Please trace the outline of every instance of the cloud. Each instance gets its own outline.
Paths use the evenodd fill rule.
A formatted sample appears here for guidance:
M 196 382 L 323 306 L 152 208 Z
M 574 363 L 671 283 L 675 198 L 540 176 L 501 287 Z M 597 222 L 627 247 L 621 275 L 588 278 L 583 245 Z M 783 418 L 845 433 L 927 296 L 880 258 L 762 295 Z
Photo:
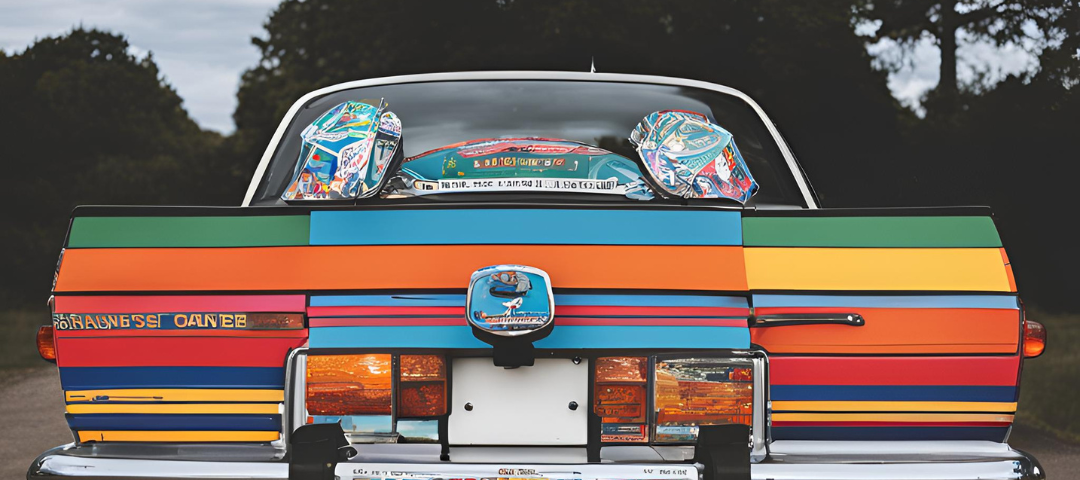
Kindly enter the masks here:
M 136 56 L 152 52 L 168 82 L 178 91 L 192 117 L 203 127 L 227 133 L 235 129 L 231 117 L 236 105 L 236 94 L 242 72 L 258 61 L 259 53 L 250 42 L 250 37 L 262 34 L 261 26 L 279 0 L 186 0 L 182 2 L 155 2 L 132 0 L 108 0 L 89 2 L 74 0 L 40 0 L 33 2 L 10 2 L 0 6 L 0 48 L 9 53 L 20 51 L 40 38 L 62 34 L 77 26 L 107 30 L 126 35 Z

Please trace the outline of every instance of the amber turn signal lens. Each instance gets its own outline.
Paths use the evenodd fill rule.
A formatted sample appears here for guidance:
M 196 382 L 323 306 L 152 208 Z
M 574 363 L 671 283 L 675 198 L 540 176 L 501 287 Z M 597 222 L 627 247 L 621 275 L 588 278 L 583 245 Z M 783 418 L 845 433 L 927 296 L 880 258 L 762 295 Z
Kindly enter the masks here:
M 39 354 L 43 359 L 54 363 L 57 359 L 54 333 L 54 329 L 52 325 L 40 326 L 36 336 L 36 343 Z
M 352 415 L 375 414 L 389 415 L 391 411 L 392 372 L 391 365 L 391 354 L 372 354 L 370 355 L 310 355 L 307 360 L 306 387 L 307 411 L 312 415 Z
M 697 426 L 736 423 L 751 425 L 753 412 L 753 395 L 752 368 L 720 360 L 687 358 L 659 361 L 656 366 L 655 386 L 656 432 L 654 440 L 662 443 L 692 442 L 697 438 Z
M 1045 350 L 1047 338 L 1047 333 L 1045 328 L 1041 323 L 1030 320 L 1024 320 L 1023 354 L 1027 358 L 1034 358 L 1040 356 Z
M 431 417 L 444 415 L 446 411 L 446 370 L 444 357 L 437 355 L 400 355 L 400 395 L 398 417 Z

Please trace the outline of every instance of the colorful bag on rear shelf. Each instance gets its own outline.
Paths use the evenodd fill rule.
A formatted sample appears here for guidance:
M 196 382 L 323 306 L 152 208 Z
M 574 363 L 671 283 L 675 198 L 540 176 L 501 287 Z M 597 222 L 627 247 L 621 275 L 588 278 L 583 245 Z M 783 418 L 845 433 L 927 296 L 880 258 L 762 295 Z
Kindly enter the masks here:
M 743 204 L 756 193 L 758 187 L 735 144 L 732 134 L 718 125 L 709 122 L 704 115 L 689 111 L 667 110 L 652 113 L 645 117 L 632 132 L 630 137 L 646 167 L 646 171 L 667 196 L 690 198 L 727 198 Z
M 401 121 L 391 112 L 385 111 L 386 104 L 381 99 L 377 106 L 363 102 L 348 101 L 334 107 L 322 115 L 302 132 L 303 143 L 293 180 L 282 196 L 282 200 L 346 200 L 375 194 L 371 190 L 377 187 L 398 147 L 401 135 Z

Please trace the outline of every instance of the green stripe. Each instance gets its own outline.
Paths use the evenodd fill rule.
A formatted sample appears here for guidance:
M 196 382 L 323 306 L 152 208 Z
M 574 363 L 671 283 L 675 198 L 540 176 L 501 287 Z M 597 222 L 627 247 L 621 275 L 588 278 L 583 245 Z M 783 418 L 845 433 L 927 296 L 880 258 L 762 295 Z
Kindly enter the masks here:
M 933 217 L 743 217 L 744 246 L 842 247 L 1001 247 L 1001 242 L 991 217 L 938 216 Z
M 72 248 L 117 247 L 232 247 L 309 245 L 309 215 L 300 215 L 270 216 L 212 216 L 190 217 L 79 217 L 74 219 L 68 244 Z

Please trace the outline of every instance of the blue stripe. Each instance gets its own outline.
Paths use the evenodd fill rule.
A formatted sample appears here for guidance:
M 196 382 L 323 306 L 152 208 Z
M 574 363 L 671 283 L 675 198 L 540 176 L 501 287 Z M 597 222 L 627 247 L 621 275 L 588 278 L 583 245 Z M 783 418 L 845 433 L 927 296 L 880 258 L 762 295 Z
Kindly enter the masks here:
M 115 389 L 132 388 L 213 388 L 218 387 L 241 388 L 282 389 L 284 384 L 284 368 L 272 367 L 61 367 L 59 371 L 63 390 Z
M 548 337 L 535 342 L 535 347 L 544 349 L 615 348 L 749 348 L 749 329 L 729 327 L 691 327 L 615 326 L 557 326 Z M 326 327 L 310 329 L 309 346 L 315 348 L 491 348 L 474 337 L 470 326 L 437 326 L 433 327 Z
M 997 442 L 1003 441 L 1008 427 L 912 427 L 772 427 L 772 435 L 774 440 L 985 440 Z
M 555 305 L 582 306 L 646 306 L 669 307 L 711 307 L 748 308 L 747 298 L 732 296 L 679 295 L 620 295 L 590 294 L 555 294 Z M 312 296 L 310 302 L 312 307 L 333 306 L 397 306 L 464 307 L 467 295 L 459 294 L 403 294 L 401 295 L 356 295 Z
M 281 415 L 243 415 L 221 414 L 208 415 L 192 414 L 66 414 L 70 428 L 78 430 L 167 430 L 190 431 L 275 431 L 281 429 Z
M 618 210 L 552 209 L 434 209 L 428 210 L 318 211 L 311 212 L 310 245 L 436 245 L 459 244 L 585 244 L 592 245 L 742 245 L 741 217 L 739 212 L 710 210 Z
M 868 385 L 845 386 L 825 385 L 770 385 L 771 399 L 775 401 L 957 401 L 1012 402 L 1016 401 L 1017 387 L 1009 386 L 900 386 L 890 385 L 886 386 Z
M 845 296 L 823 295 L 753 295 L 753 307 L 841 307 L 880 308 L 958 308 L 1019 309 L 1017 297 L 1013 295 L 933 295 L 911 296 Z

